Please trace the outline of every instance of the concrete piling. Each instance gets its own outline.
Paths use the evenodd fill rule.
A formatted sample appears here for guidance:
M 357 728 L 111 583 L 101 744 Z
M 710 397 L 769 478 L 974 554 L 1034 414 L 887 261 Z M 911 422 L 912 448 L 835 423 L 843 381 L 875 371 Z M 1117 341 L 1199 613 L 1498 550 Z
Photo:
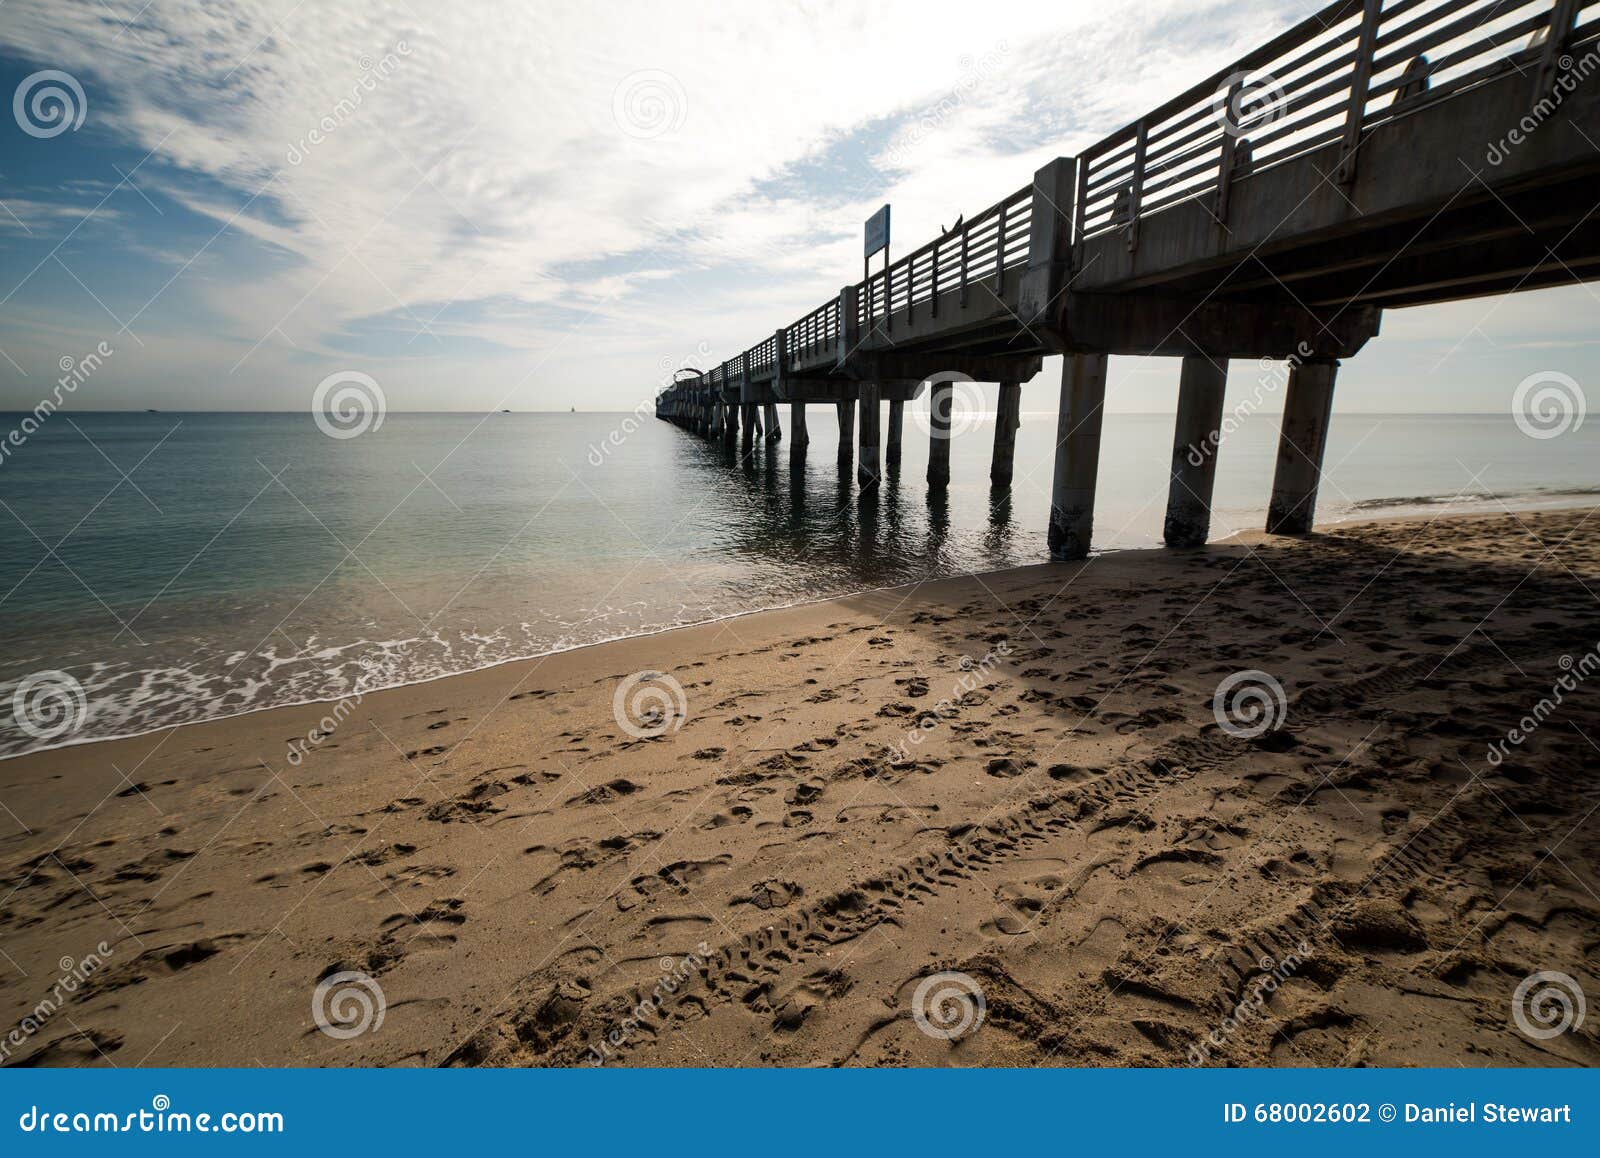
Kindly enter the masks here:
M 1218 443 L 1227 379 L 1227 360 L 1192 354 L 1182 359 L 1171 467 L 1171 476 L 1163 539 L 1169 548 L 1203 547 L 1209 535 Z
M 1108 360 L 1105 354 L 1069 354 L 1064 357 L 1048 542 L 1052 558 L 1061 561 L 1085 558 L 1090 550 Z
M 950 478 L 950 433 L 953 387 L 949 381 L 937 380 L 930 385 L 930 436 L 927 481 L 931 487 L 942 488 L 948 485 Z
M 855 412 L 854 403 L 847 401 L 836 402 L 837 418 L 839 430 L 838 459 L 842 463 L 849 463 L 854 452 L 855 438 Z
M 864 488 L 877 487 L 882 475 L 881 456 L 880 389 L 876 383 L 862 383 L 859 388 L 857 475 L 858 484 Z
M 782 431 L 779 421 L 777 403 L 769 402 L 764 405 L 764 412 L 766 432 L 765 436 L 768 443 L 776 443 L 782 440 Z
M 999 389 L 996 426 L 991 465 L 991 484 L 997 486 L 1009 486 L 1013 479 L 1016 433 L 1020 423 L 1020 382 L 1000 382 Z
M 885 460 L 887 465 L 899 465 L 902 455 L 902 442 L 904 402 L 899 400 L 892 400 L 889 404 L 889 412 L 885 454 Z
M 803 451 L 809 444 L 809 436 L 806 423 L 806 404 L 802 401 L 796 400 L 790 402 L 791 428 L 791 443 L 792 451 Z
M 1300 363 L 1292 367 L 1289 379 L 1266 529 L 1269 534 L 1304 535 L 1311 532 L 1330 419 L 1338 361 L 1330 359 Z

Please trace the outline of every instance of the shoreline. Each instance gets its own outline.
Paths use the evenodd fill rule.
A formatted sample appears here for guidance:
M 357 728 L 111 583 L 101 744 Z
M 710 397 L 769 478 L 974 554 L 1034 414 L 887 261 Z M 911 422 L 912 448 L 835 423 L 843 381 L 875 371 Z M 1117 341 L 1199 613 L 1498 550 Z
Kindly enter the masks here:
M 1594 984 L 1584 947 L 1600 935 L 1600 916 L 1584 903 L 1600 853 L 1590 755 L 1572 728 L 1600 736 L 1600 697 L 1572 695 L 1556 720 L 1495 765 L 1483 753 L 1546 692 L 1562 657 L 1600 636 L 1585 584 L 1600 581 L 1600 536 L 1576 534 L 1594 509 L 1509 516 L 1434 512 L 1342 525 L 1302 541 L 1251 533 L 1185 553 L 1150 549 L 936 580 L 677 628 L 371 693 L 292 761 L 327 704 L 285 707 L 23 755 L 0 764 L 0 928 L 18 971 L 0 975 L 0 1027 L 21 1024 L 66 959 L 104 958 L 66 1007 L 10 1054 L 19 1064 L 581 1065 L 662 1065 L 1126 1065 L 1541 1064 L 1600 1063 L 1600 1040 L 1583 1033 L 1531 1044 L 1504 1014 L 1520 977 L 1553 968 Z M 932 972 L 958 973 L 985 998 L 987 1025 L 958 1043 L 928 1035 L 912 1016 Z M 1215 692 L 1240 674 L 1266 675 L 1274 729 L 1251 738 L 1226 731 Z M 318 1031 L 336 978 L 356 978 L 386 1010 L 381 1024 L 344 1038 Z M 1502 888 L 1557 840 L 1564 853 L 1509 898 Z M 1241 1021 L 1231 1012 L 1269 976 L 1276 992 L 1268 1009 Z M 637 697 L 645 672 L 666 672 L 678 696 Z
M 992 578 L 1037 569 L 1073 566 L 1044 559 L 1035 563 L 939 576 L 885 587 L 865 588 L 806 600 L 733 612 L 726 615 L 611 637 L 528 655 L 508 657 L 477 667 L 434 675 L 362 692 L 253 707 L 223 715 L 173 724 L 159 724 L 136 731 L 79 739 L 23 752 L 0 754 L 0 764 L 70 749 L 136 740 L 177 730 L 224 723 L 272 712 L 289 712 L 354 701 L 358 703 L 385 693 L 402 691 L 468 677 L 518 664 L 538 664 L 552 658 L 788 610 L 816 607 L 840 601 L 920 588 L 932 583 Z M 1322 524 L 1315 534 L 1324 535 L 1329 528 L 1349 529 L 1394 522 L 1585 509 L 1597 506 L 1595 491 L 1572 490 L 1548 493 L 1555 503 L 1505 507 L 1494 510 L 1463 510 L 1446 498 L 1431 512 L 1423 505 L 1434 497 L 1398 500 L 1371 500 L 1422 508 L 1395 514 L 1374 514 L 1358 509 Z M 1109 549 L 1091 553 L 1090 559 L 1116 559 L 1165 553 L 1169 549 L 1157 545 Z M 1251 531 L 1208 542 L 1206 549 L 1238 544 L 1274 541 L 1264 532 Z M 1466 496 L 1458 502 L 1499 501 L 1503 496 Z M 1534 498 L 1533 491 L 1513 498 Z

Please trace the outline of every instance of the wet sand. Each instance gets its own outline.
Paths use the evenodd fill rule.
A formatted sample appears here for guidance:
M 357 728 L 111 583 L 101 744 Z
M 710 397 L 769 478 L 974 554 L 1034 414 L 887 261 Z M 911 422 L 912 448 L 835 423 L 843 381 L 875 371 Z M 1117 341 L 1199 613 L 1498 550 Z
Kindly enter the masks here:
M 1600 1061 L 1600 1017 L 1551 1035 L 1519 1028 L 1513 998 L 1529 975 L 1556 972 L 1600 996 L 1600 691 L 1586 685 L 1600 635 L 1600 519 L 1581 510 L 1344 525 L 1300 543 L 1249 536 L 1192 553 L 1136 552 L 908 587 L 628 640 L 363 697 L 359 703 L 292 708 L 0 761 L 0 1021 L 7 1064 L 538 1065 L 1593 1065 Z

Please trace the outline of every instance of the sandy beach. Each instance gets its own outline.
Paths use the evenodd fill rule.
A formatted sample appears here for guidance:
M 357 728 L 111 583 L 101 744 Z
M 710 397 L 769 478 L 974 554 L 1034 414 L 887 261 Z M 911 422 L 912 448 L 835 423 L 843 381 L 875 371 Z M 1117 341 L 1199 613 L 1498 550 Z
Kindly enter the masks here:
M 1600 640 L 1600 539 L 1590 510 L 1400 520 L 1338 527 L 1303 542 L 1250 536 L 1189 553 L 1142 551 L 907 587 L 626 640 L 391 691 L 25 756 L 0 763 L 1 1017 L 10 1065 L 1593 1065 L 1600 1062 L 1600 1019 L 1549 1039 L 1518 1030 L 1512 999 L 1526 977 L 1555 970 L 1600 994 L 1600 696 L 1586 685 Z

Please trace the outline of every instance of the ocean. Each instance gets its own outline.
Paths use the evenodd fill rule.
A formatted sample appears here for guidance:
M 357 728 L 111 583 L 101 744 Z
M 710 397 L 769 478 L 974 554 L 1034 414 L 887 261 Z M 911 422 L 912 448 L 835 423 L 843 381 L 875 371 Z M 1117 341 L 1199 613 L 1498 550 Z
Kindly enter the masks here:
M 726 449 L 645 414 L 392 414 L 357 438 L 330 438 L 307 413 L 56 413 L 0 460 L 0 755 L 410 683 L 625 636 L 922 579 L 1044 562 L 1056 416 L 1024 412 L 1011 491 L 992 492 L 988 479 L 993 417 L 965 425 L 952 444 L 952 483 L 944 495 L 928 493 L 926 425 L 907 413 L 904 461 L 874 497 L 861 498 L 851 471 L 838 470 L 832 407 L 812 406 L 805 470 L 791 471 L 786 407 L 784 442 L 740 468 Z M 1509 415 L 1334 415 L 1318 524 L 1417 510 L 1486 510 L 1579 502 L 1600 484 L 1600 434 L 1587 425 L 1552 438 L 1530 438 Z M 1159 543 L 1173 427 L 1172 415 L 1106 415 L 1094 541 L 1101 552 Z M 1272 476 L 1277 414 L 1248 415 L 1220 446 L 1213 538 L 1262 526 Z M 19 728 L 10 709 L 21 685 L 41 672 L 66 672 L 84 691 L 76 728 L 55 737 Z M 17 430 L 23 415 L 1 415 L 0 430 Z

